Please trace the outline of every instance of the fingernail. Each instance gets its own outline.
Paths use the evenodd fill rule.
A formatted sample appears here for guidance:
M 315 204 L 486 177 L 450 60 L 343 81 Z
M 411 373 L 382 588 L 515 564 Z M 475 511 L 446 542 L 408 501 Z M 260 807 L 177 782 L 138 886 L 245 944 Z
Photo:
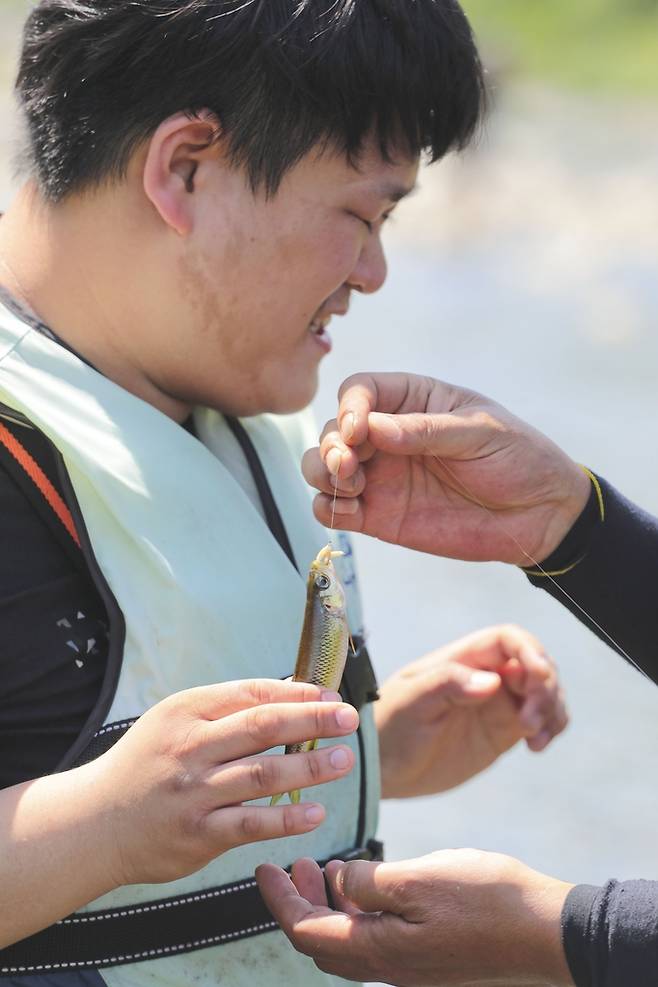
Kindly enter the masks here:
M 333 448 L 327 453 L 326 460 L 326 464 L 329 471 L 333 476 L 337 476 L 339 472 L 342 460 L 342 454 L 338 449 Z
M 342 729 L 348 729 L 355 730 L 358 724 L 358 714 L 354 708 L 346 705 L 337 710 L 335 716 L 338 726 Z
M 344 439 L 347 441 L 351 439 L 354 433 L 355 425 L 356 421 L 354 413 L 350 412 L 342 418 L 341 427 L 341 433 Z
M 324 817 L 324 810 L 322 806 L 318 805 L 309 805 L 305 811 L 305 818 L 309 823 L 316 824 L 322 821 Z
M 349 515 L 354 514 L 358 511 L 360 502 L 358 498 L 337 498 L 335 505 L 335 513 Z
M 471 674 L 468 683 L 469 687 L 476 689 L 487 688 L 491 687 L 496 682 L 500 680 L 498 675 L 495 673 L 484 671 L 476 671 Z
M 339 748 L 332 752 L 329 759 L 332 767 L 338 770 L 344 770 L 348 766 L 350 758 L 344 749 Z
M 320 697 L 320 701 L 325 702 L 342 702 L 342 698 L 340 694 L 336 691 L 328 690 L 322 690 Z
M 550 668 L 550 661 L 547 655 L 543 652 L 533 649 L 531 649 L 528 654 L 531 659 L 547 668 Z
M 334 487 L 340 487 L 343 493 L 344 494 L 352 492 L 356 486 L 356 478 L 354 477 L 342 478 L 338 476 L 330 476 L 330 484 Z

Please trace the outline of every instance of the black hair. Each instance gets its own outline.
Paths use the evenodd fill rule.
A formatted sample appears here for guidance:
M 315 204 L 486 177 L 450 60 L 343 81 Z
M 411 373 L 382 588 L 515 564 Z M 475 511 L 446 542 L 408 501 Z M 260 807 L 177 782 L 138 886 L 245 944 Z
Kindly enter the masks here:
M 191 117 L 207 108 L 217 117 L 233 164 L 244 167 L 254 190 L 261 185 L 274 194 L 286 172 L 316 145 L 340 149 L 356 164 L 365 139 L 374 134 L 387 161 L 397 148 L 436 160 L 452 149 L 463 149 L 475 134 L 487 103 L 483 72 L 470 26 L 457 0 L 72 0 L 41 0 L 27 19 L 16 89 L 27 127 L 29 165 L 44 195 L 52 201 L 123 175 L 132 154 L 169 115 L 185 110 Z

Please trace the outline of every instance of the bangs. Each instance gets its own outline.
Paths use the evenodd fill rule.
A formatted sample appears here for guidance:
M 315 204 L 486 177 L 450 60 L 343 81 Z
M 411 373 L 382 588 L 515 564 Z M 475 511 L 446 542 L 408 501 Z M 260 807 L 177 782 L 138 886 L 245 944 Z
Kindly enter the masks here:
M 264 182 L 269 192 L 275 191 L 284 172 L 317 145 L 328 145 L 344 153 L 356 164 L 366 141 L 374 136 L 384 160 L 391 161 L 400 153 L 434 162 L 452 150 L 461 150 L 471 142 L 486 112 L 487 100 L 484 74 L 470 27 L 459 5 L 451 0 L 338 0 L 328 5 L 312 0 L 300 0 L 284 32 L 275 32 L 276 7 L 290 8 L 289 4 L 270 0 L 259 7 L 252 22 L 270 40 L 261 51 L 265 67 L 253 98 L 259 108 L 267 107 L 267 121 L 246 123 L 249 117 L 242 105 L 239 120 L 223 119 L 231 136 L 230 147 L 235 162 L 247 168 L 253 187 Z M 268 153 L 281 133 L 287 134 L 288 144 L 284 157 L 275 162 Z

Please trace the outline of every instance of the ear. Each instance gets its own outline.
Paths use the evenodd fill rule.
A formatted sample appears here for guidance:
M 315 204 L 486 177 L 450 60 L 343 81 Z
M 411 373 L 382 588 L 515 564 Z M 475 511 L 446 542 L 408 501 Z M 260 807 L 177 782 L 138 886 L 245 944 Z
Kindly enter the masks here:
M 217 156 L 216 139 L 220 130 L 219 120 L 209 111 L 202 111 L 192 119 L 184 113 L 179 113 L 164 120 L 152 136 L 147 150 L 143 173 L 143 185 L 145 193 L 165 223 L 182 237 L 189 235 L 194 225 L 194 196 L 197 189 L 197 172 L 202 163 L 213 159 Z

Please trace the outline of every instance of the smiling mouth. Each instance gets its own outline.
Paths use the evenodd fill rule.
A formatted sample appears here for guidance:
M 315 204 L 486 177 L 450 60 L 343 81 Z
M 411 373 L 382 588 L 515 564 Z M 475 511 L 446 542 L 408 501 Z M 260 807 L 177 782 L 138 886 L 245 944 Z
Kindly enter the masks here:
M 347 314 L 349 307 L 349 299 L 347 295 L 339 299 L 334 300 L 333 308 L 326 307 L 322 306 L 315 315 L 309 324 L 308 329 L 309 333 L 313 336 L 317 344 L 321 347 L 326 355 L 332 350 L 332 341 L 331 336 L 328 331 L 328 326 L 334 315 L 339 316 L 343 316 Z
M 309 326 L 309 330 L 314 336 L 321 337 L 324 335 L 328 335 L 326 331 L 328 323 L 330 322 L 331 316 L 323 319 L 314 319 Z
M 308 330 L 313 337 L 318 346 L 321 348 L 325 355 L 331 351 L 332 347 L 332 342 L 331 337 L 327 329 L 328 324 L 332 316 L 326 316 L 322 318 L 316 317 L 309 325 Z

